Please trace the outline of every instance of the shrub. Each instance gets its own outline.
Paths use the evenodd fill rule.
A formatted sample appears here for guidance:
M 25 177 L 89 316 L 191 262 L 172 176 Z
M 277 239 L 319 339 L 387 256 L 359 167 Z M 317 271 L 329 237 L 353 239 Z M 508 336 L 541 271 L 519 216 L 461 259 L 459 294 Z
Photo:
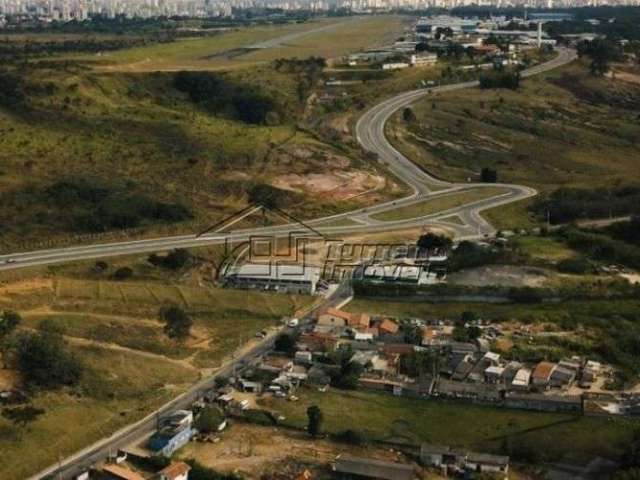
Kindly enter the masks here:
M 575 257 L 562 260 L 557 265 L 557 269 L 561 272 L 565 273 L 578 274 L 584 274 L 589 273 L 593 271 L 593 267 L 591 263 L 587 258 L 583 257 Z
M 132 277 L 133 275 L 133 271 L 131 268 L 127 267 L 122 267 L 117 269 L 114 273 L 114 277 L 115 279 L 120 281 L 128 279 Z

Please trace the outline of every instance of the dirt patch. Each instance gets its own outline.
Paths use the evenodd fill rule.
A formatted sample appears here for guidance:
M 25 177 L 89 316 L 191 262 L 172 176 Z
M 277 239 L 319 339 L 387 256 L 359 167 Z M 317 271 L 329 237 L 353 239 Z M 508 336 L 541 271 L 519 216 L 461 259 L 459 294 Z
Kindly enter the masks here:
M 273 185 L 279 188 L 296 191 L 300 191 L 338 200 L 342 200 L 356 196 L 366 192 L 380 189 L 385 186 L 385 178 L 360 171 L 352 171 L 348 172 L 335 170 L 328 173 L 293 174 L 288 174 L 277 177 Z
M 539 287 L 545 284 L 549 280 L 550 274 L 544 269 L 528 267 L 497 265 L 491 265 L 454 273 L 448 276 L 448 282 L 455 285 L 480 286 L 492 285 L 510 287 Z
M 28 295 L 35 292 L 44 290 L 53 291 L 53 280 L 46 278 L 35 278 L 33 279 L 26 280 L 4 284 L 0 284 L 0 301 L 10 301 L 15 295 Z
M 399 459 L 397 454 L 389 451 L 371 447 L 354 447 L 335 444 L 326 440 L 311 439 L 304 433 L 254 425 L 235 423 L 226 431 L 221 434 L 221 440 L 217 443 L 190 443 L 181 453 L 184 458 L 193 458 L 210 467 L 223 472 L 234 472 L 242 474 L 246 479 L 260 479 L 265 473 L 272 472 L 274 467 L 283 468 L 283 464 L 299 463 L 301 470 L 311 465 L 326 471 L 327 466 L 340 453 L 344 453 L 394 461 Z
M 20 384 L 20 379 L 18 374 L 15 370 L 0 369 L 0 391 L 5 390 L 11 390 L 17 388 Z M 0 361 L 2 361 L 1 356 L 0 357 Z

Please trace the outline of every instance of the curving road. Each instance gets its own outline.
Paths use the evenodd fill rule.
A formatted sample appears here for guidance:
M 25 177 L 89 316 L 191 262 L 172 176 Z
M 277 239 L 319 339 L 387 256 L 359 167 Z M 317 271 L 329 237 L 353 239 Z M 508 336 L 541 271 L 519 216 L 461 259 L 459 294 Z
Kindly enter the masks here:
M 448 229 L 459 238 L 476 238 L 491 234 L 495 230 L 480 215 L 481 211 L 533 196 L 537 193 L 534 189 L 520 185 L 471 183 L 459 184 L 446 182 L 435 178 L 425 172 L 395 149 L 385 137 L 384 125 L 393 113 L 419 99 L 434 93 L 441 93 L 479 86 L 477 81 L 473 81 L 432 88 L 409 91 L 385 100 L 368 111 L 356 123 L 356 137 L 364 148 L 377 154 L 379 159 L 400 179 L 408 184 L 414 192 L 408 197 L 349 212 L 316 219 L 306 223 L 324 234 L 331 235 L 388 231 L 428 225 Z M 239 230 L 228 233 L 213 233 L 200 236 L 192 234 L 132 241 L 96 244 L 0 255 L 0 270 L 5 270 L 72 261 L 169 250 L 175 248 L 193 247 L 246 240 L 255 235 L 266 235 L 283 236 L 300 229 L 300 225 L 289 224 L 279 226 Z M 372 219 L 371 214 L 384 212 L 445 195 L 472 189 L 492 187 L 503 187 L 508 192 L 493 197 L 476 201 L 454 208 L 417 218 L 383 222 Z M 526 77 L 553 69 L 572 61 L 577 56 L 573 50 L 559 49 L 559 55 L 552 60 L 524 71 L 521 76 Z M 448 223 L 444 218 L 457 214 L 465 224 Z M 351 220 L 353 225 L 334 226 L 330 224 L 344 220 Z

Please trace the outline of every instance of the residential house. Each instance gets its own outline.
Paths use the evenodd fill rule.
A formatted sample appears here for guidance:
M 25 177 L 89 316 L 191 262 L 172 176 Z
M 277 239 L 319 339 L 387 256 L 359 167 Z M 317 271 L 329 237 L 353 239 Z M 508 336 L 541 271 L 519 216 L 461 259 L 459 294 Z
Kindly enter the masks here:
M 176 426 L 169 425 L 162 428 L 152 435 L 148 442 L 148 446 L 155 454 L 169 457 L 176 451 L 188 443 L 195 433 L 195 431 L 190 425 Z
M 370 328 L 370 315 L 363 313 L 350 313 L 334 308 L 329 308 L 318 316 L 317 323 L 320 325 L 327 325 L 341 327 L 349 327 Z
M 346 327 L 350 318 L 351 318 L 351 314 L 338 309 L 330 308 L 325 311 L 319 315 L 317 321 L 318 325 L 328 325 L 338 327 Z
M 378 328 L 353 328 L 348 331 L 350 331 L 353 339 L 357 341 L 373 341 L 378 335 Z
M 571 385 L 574 381 L 576 377 L 576 373 L 575 371 L 558 365 L 554 370 L 550 377 L 549 384 L 552 387 L 561 388 L 565 388 Z
M 504 373 L 505 371 L 505 367 L 497 366 L 492 365 L 487 368 L 484 373 L 486 382 L 494 384 L 502 382 Z
M 455 399 L 467 399 L 487 403 L 496 403 L 501 401 L 503 394 L 503 388 L 499 385 L 471 383 L 449 380 L 439 378 L 434 389 L 439 396 Z
M 294 362 L 300 364 L 310 364 L 312 363 L 312 359 L 313 357 L 312 352 L 306 351 L 297 351 L 295 354 L 294 358 Z
M 191 467 L 187 464 L 183 462 L 177 462 L 171 464 L 163 469 L 158 473 L 158 480 L 188 480 L 189 474 Z
M 399 329 L 399 325 L 393 321 L 388 319 L 384 319 L 379 323 L 377 327 L 380 334 L 386 334 L 393 335 L 397 333 Z
M 447 474 L 461 473 L 464 471 L 476 473 L 489 473 L 498 474 L 502 473 L 506 477 L 508 473 L 509 461 L 509 457 L 482 453 L 451 449 L 449 446 L 445 446 L 422 444 L 420 451 L 420 459 L 422 464 L 429 467 L 439 467 Z
M 507 385 L 511 385 L 516 375 L 517 371 L 521 369 L 524 366 L 519 362 L 515 361 L 511 361 L 506 364 L 503 374 L 503 380 Z
M 478 473 L 483 473 L 504 474 L 505 478 L 508 474 L 509 462 L 509 457 L 505 456 L 495 455 L 483 453 L 469 452 L 466 459 L 466 464 L 465 466 L 467 470 Z
M 102 468 L 102 472 L 105 477 L 110 480 L 144 480 L 144 478 L 138 473 L 121 466 L 113 464 L 107 464 Z
M 464 381 L 473 369 L 476 363 L 472 355 L 466 354 L 455 367 L 452 375 L 451 379 L 455 381 Z
M 429 467 L 445 467 L 457 469 L 462 469 L 464 466 L 466 453 L 459 450 L 454 450 L 448 446 L 434 445 L 423 443 L 420 449 L 420 460 L 423 465 Z
M 531 370 L 524 368 L 520 368 L 516 373 L 511 383 L 512 388 L 516 390 L 528 390 L 529 388 L 531 376 Z
M 260 393 L 262 390 L 262 383 L 258 382 L 251 381 L 244 379 L 239 379 L 238 384 L 239 389 L 244 392 L 253 393 Z
M 490 361 L 483 357 L 477 362 L 475 364 L 472 369 L 467 376 L 467 381 L 481 383 L 485 381 L 485 371 L 492 365 Z
M 484 354 L 483 359 L 487 361 L 492 365 L 498 365 L 500 361 L 500 354 L 488 351 Z
M 359 457 L 342 454 L 335 459 L 332 470 L 341 476 L 355 475 L 362 478 L 366 478 L 384 480 L 413 480 L 415 476 L 414 468 L 412 465 Z
M 531 382 L 533 386 L 540 388 L 548 388 L 550 380 L 553 373 L 557 366 L 557 364 L 546 361 L 542 361 L 535 367 L 531 375 Z

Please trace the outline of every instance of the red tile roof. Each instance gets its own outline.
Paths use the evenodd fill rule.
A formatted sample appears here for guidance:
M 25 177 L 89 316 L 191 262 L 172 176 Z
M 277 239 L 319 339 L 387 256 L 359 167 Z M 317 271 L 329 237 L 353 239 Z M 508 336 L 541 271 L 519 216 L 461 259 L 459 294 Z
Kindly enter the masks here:
M 173 463 L 165 468 L 158 473 L 169 479 L 175 479 L 187 473 L 191 470 L 191 467 L 187 464 L 183 462 L 176 462 L 178 463 Z

